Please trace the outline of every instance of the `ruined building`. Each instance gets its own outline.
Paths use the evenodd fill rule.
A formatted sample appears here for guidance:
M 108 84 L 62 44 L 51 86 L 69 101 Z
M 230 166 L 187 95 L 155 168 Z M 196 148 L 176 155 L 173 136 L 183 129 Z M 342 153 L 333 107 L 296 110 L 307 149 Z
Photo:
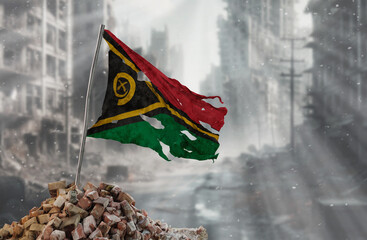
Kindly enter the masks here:
M 254 144 L 259 147 L 266 143 L 280 142 L 284 144 L 288 141 L 289 107 L 289 88 L 288 79 L 281 79 L 280 72 L 288 72 L 289 65 L 280 62 L 281 58 L 289 58 L 290 50 L 283 46 L 289 46 L 289 42 L 284 42 L 282 37 L 292 37 L 294 14 L 293 1 L 282 1 L 278 0 L 264 1 L 252 0 L 248 1 L 240 0 L 227 0 L 227 16 L 218 18 L 220 67 L 213 67 L 213 71 L 202 85 L 202 93 L 222 96 L 229 109 L 226 120 L 233 130 L 228 129 L 227 133 L 231 138 L 235 137 L 245 143 L 244 147 L 248 144 Z
M 70 84 L 72 76 L 71 68 L 72 64 L 71 31 L 71 0 L 51 0 L 17 1 L 6 0 L 0 2 L 0 63 L 0 110 L 1 120 L 0 133 L 1 159 L 7 158 L 3 154 L 10 154 L 13 158 L 25 160 L 28 156 L 37 159 L 42 156 L 49 158 L 50 160 L 65 156 L 68 136 L 65 126 L 70 126 L 67 117 L 67 98 L 70 94 Z

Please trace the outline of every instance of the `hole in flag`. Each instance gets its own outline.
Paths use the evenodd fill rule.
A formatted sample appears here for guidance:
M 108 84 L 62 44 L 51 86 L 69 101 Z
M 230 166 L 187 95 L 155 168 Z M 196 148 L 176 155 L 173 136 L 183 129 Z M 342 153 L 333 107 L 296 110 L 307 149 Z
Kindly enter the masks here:
M 210 98 L 206 99 L 203 99 L 203 101 L 208 103 L 213 106 L 217 108 L 222 107 L 223 107 L 223 105 L 220 101 L 219 98 L 209 99 Z
M 140 81 L 146 81 L 150 82 L 150 81 L 146 75 L 141 71 L 139 73 L 138 71 L 138 76 L 137 80 Z
M 159 142 L 162 148 L 163 153 L 167 156 L 167 158 L 171 161 L 176 159 L 177 161 L 177 158 L 173 156 L 170 152 L 170 146 L 160 141 Z
M 112 123 L 116 124 L 118 121 L 119 120 L 113 120 Z
M 211 132 L 215 134 L 219 134 L 219 132 L 211 127 L 209 124 L 201 121 L 199 121 L 202 126 Z
M 143 120 L 147 122 L 153 127 L 157 129 L 163 129 L 165 128 L 160 121 L 155 118 L 152 118 L 144 115 L 140 115 L 140 116 Z
M 192 151 L 187 149 L 183 149 L 187 152 L 192 153 Z
M 189 131 L 185 130 L 181 131 L 181 133 L 183 133 L 185 135 L 192 141 L 196 140 L 197 138 L 190 133 Z

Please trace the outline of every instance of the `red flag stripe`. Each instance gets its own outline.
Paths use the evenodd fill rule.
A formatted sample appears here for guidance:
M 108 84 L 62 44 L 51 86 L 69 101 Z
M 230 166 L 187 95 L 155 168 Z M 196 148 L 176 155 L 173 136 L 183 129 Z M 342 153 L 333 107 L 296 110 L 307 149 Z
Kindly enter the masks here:
M 200 121 L 208 124 L 214 129 L 218 131 L 221 129 L 224 124 L 224 117 L 227 113 L 227 108 L 223 107 L 216 108 L 203 100 L 206 99 L 211 99 L 218 98 L 223 103 L 219 96 L 205 96 L 193 92 L 185 86 L 181 85 L 177 80 L 168 77 L 142 57 L 132 50 L 109 31 L 105 29 L 105 32 L 113 38 L 117 44 L 119 44 L 130 58 L 158 89 L 162 94 L 172 105 L 186 113 L 192 120 L 198 124 L 201 124 Z

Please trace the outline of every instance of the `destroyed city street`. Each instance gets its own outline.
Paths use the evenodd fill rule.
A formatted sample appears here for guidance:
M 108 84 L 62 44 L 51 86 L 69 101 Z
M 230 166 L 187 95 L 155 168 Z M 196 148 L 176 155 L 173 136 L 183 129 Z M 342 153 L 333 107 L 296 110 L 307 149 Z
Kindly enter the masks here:
M 83 0 L 0 0 L 0 239 L 45 240 L 61 239 L 198 240 L 325 240 L 367 240 L 367 41 L 367 0 Z

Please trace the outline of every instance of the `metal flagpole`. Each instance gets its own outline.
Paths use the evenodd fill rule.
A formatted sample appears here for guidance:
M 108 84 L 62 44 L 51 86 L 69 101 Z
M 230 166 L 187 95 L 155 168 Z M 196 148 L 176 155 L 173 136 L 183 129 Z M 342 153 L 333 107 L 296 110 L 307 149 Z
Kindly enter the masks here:
M 84 113 L 84 119 L 83 134 L 82 136 L 80 149 L 78 159 L 77 171 L 75 181 L 76 186 L 79 186 L 80 182 L 80 175 L 82 164 L 85 147 L 86 134 L 87 130 L 87 124 L 89 112 L 90 92 L 93 81 L 95 68 L 98 58 L 98 54 L 100 50 L 100 47 L 103 34 L 105 25 L 101 24 L 99 33 L 97 43 L 93 60 L 91 67 L 88 83 Z

